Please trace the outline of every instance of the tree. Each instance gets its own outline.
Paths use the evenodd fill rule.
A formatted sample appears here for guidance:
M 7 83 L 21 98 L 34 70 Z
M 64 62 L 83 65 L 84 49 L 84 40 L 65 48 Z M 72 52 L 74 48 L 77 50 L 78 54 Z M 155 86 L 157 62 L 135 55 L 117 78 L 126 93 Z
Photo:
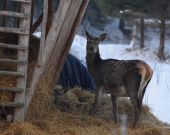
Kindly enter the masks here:
M 98 3 L 99 6 L 103 9 L 103 13 L 106 15 L 113 16 L 118 16 L 122 18 L 123 17 L 127 18 L 127 16 L 133 19 L 136 18 L 140 18 L 140 48 L 143 48 L 144 46 L 144 19 L 147 15 L 146 4 L 147 0 L 125 0 L 109 0 L 107 1 L 103 0 L 99 0 Z M 123 14 L 120 14 L 120 12 L 121 10 Z
M 166 20 L 169 19 L 170 15 L 169 16 L 170 10 L 170 5 L 169 0 L 150 0 L 152 4 L 152 6 L 150 8 L 150 13 L 153 17 L 158 18 L 159 18 L 160 22 L 159 26 L 160 28 L 160 43 L 158 52 L 158 56 L 160 60 L 165 60 L 164 48 L 165 40 L 166 24 Z

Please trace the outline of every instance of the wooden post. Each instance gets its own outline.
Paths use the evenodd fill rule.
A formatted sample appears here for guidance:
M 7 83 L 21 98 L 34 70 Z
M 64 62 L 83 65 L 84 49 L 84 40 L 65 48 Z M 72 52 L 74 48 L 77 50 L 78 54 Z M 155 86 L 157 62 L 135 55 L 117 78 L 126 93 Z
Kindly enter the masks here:
M 24 73 L 24 75 L 23 77 L 19 77 L 17 81 L 17 87 L 25 90 L 21 93 L 16 94 L 15 97 L 14 102 L 21 103 L 25 103 L 26 86 L 27 70 L 27 64 L 23 65 L 17 65 L 17 71 L 21 73 Z M 24 107 L 20 108 L 16 108 L 14 114 L 14 121 L 24 121 L 25 113 L 25 104 Z M 18 40 L 19 45 L 21 45 L 26 48 L 28 48 L 29 42 L 29 33 L 27 34 L 20 34 L 19 37 L 19 42 Z M 29 31 L 30 29 L 30 17 L 26 18 L 24 18 L 20 20 L 20 27 L 21 29 L 25 29 Z M 28 49 L 24 49 L 26 50 L 18 50 L 18 60 L 21 61 L 28 61 Z M 21 12 L 25 13 L 29 15 L 30 15 L 31 11 L 31 5 L 29 4 L 25 4 L 21 3 Z
M 88 1 L 89 0 L 63 0 L 59 2 L 61 3 L 60 4 L 52 22 L 50 29 L 46 38 L 45 45 L 42 62 L 42 66 L 40 67 L 36 66 L 35 70 L 34 71 L 32 81 L 27 93 L 27 104 L 26 109 L 28 109 L 30 103 L 35 90 L 41 78 L 47 77 L 51 72 L 54 78 L 56 74 L 60 74 L 58 69 L 57 73 L 54 71 L 58 68 L 59 69 L 61 69 L 62 65 L 58 66 L 63 63 L 64 63 L 64 59 L 66 56 L 70 47 L 75 34 L 76 29 L 81 20 L 87 5 Z M 63 56 L 64 51 L 64 57 L 60 57 Z
M 85 10 L 87 7 L 89 0 L 84 0 L 81 5 L 75 21 L 72 28 L 71 32 L 67 41 L 65 45 L 65 47 L 60 59 L 60 60 L 57 65 L 56 71 L 55 80 L 58 80 L 59 76 L 65 61 L 66 57 L 69 52 L 70 48 L 76 33 L 77 27 L 79 26 L 83 16 L 85 12 Z
M 40 46 L 39 51 L 38 62 L 38 66 L 41 66 L 42 64 L 42 60 L 45 44 L 46 35 L 47 27 L 48 13 L 49 10 L 47 9 L 49 8 L 48 5 L 48 0 L 44 0 L 43 16 L 42 28 L 41 35 Z

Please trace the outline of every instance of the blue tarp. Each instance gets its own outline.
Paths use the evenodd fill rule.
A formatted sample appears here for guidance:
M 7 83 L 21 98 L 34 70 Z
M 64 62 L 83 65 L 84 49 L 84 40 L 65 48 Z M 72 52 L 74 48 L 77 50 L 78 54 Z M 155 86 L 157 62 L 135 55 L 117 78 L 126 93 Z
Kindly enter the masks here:
M 65 63 L 62 70 L 60 74 L 59 81 L 59 85 L 60 83 L 63 87 L 64 88 L 73 88 L 74 86 L 78 86 L 84 89 L 91 90 L 92 92 L 95 88 L 95 83 L 92 77 L 87 70 L 86 66 L 75 57 L 73 55 L 69 54 L 66 59 Z

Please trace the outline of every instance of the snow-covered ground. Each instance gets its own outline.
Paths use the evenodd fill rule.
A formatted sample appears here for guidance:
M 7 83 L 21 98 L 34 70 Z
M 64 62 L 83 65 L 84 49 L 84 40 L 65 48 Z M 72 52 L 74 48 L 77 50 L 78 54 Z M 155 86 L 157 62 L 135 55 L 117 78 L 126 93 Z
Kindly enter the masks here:
M 159 41 L 157 40 L 152 40 L 146 48 L 142 49 L 131 49 L 129 45 L 115 44 L 109 43 L 111 44 L 101 43 L 100 46 L 100 53 L 102 58 L 105 59 L 109 58 L 122 59 L 140 59 L 145 61 L 153 68 L 154 72 L 153 77 L 150 83 L 147 88 L 145 96 L 144 101 L 145 104 L 149 105 L 149 106 L 154 114 L 162 121 L 170 123 L 170 85 L 169 81 L 170 77 L 170 60 L 167 60 L 164 62 L 159 61 L 156 55 L 156 54 L 158 47 Z M 83 60 L 85 61 L 86 49 L 86 39 L 83 37 L 76 35 L 72 46 L 70 50 L 70 53 L 77 57 L 78 59 Z M 165 51 L 170 53 L 170 46 L 168 49 L 168 44 L 166 44 L 167 49 L 166 47 Z M 170 43 L 170 42 L 166 42 L 166 43 Z

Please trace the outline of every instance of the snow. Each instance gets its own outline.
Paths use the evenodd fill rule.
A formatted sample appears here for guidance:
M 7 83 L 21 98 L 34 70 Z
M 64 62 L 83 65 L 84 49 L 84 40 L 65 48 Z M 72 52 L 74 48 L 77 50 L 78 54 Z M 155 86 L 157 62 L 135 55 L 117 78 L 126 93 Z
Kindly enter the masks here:
M 99 47 L 100 49 L 100 54 L 103 59 L 111 58 L 127 60 L 128 59 L 138 59 L 146 61 L 152 68 L 154 72 L 153 77 L 147 88 L 144 99 L 144 103 L 148 105 L 151 109 L 151 110 L 160 120 L 165 122 L 170 123 L 170 114 L 169 116 L 170 108 L 170 90 L 169 92 L 170 86 L 169 80 L 170 76 L 170 61 L 169 59 L 164 62 L 159 61 L 159 60 L 156 55 L 156 54 L 158 50 L 158 46 L 159 42 L 158 39 L 154 39 L 150 41 L 152 42 L 146 43 L 146 48 L 142 49 L 135 48 L 133 49 L 128 45 L 119 44 L 107 43 L 101 43 Z M 85 61 L 86 51 L 86 39 L 83 37 L 76 35 L 71 48 L 70 53 L 77 57 L 80 61 L 81 60 Z M 167 41 L 165 47 L 166 45 L 166 53 L 170 52 L 170 47 L 168 47 L 168 43 L 170 43 L 170 41 Z

